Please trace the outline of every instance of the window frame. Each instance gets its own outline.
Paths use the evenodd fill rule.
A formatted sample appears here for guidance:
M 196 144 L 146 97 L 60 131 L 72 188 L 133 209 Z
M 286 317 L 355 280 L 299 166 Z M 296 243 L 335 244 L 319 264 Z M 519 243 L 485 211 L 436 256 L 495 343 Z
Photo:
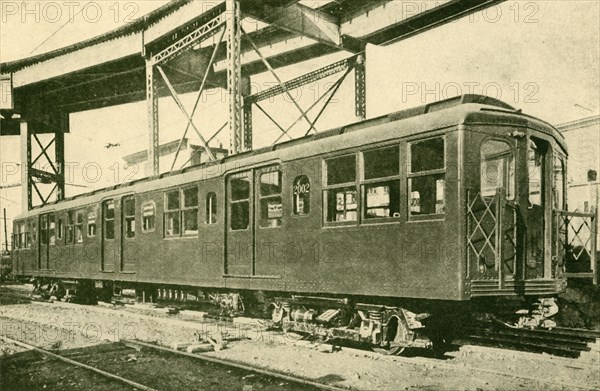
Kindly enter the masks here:
M 180 188 L 180 228 L 180 236 L 184 237 L 185 236 L 189 237 L 198 236 L 199 232 L 199 209 L 200 199 L 199 188 L 197 184 L 192 186 L 186 186 Z M 196 230 L 188 233 L 186 231 L 185 222 L 185 212 L 193 211 L 195 209 L 196 221 Z M 195 189 L 196 197 L 196 206 L 185 206 L 186 200 L 185 191 L 191 189 Z
M 115 228 L 116 228 L 115 218 L 116 216 L 116 204 L 114 199 L 107 199 L 102 201 L 102 236 L 103 240 L 115 240 L 116 234 Z M 108 238 L 106 235 L 108 231 L 106 228 L 107 226 L 107 222 L 109 222 L 112 221 L 113 228 L 112 231 L 112 238 Z M 107 208 L 110 203 L 112 206 L 113 214 L 112 218 L 108 218 Z
M 75 210 L 68 210 L 67 213 L 65 227 L 65 244 L 75 244 L 75 223 L 76 219 Z
M 305 174 L 300 174 L 293 178 L 292 185 L 292 192 L 291 190 L 292 198 L 292 211 L 291 215 L 294 217 L 305 217 L 310 215 L 311 209 L 311 204 L 310 206 L 311 198 L 311 190 L 310 188 L 311 184 L 311 180 L 309 176 Z M 296 206 L 297 206 L 296 201 L 296 197 L 300 197 L 300 193 L 296 193 L 295 188 L 297 184 L 302 178 L 306 178 L 308 186 L 307 196 L 308 202 L 304 205 L 308 205 L 308 212 L 300 214 L 301 213 L 297 213 Z
M 27 242 L 27 222 L 28 221 L 24 220 L 20 222 L 20 229 L 19 233 L 20 237 L 20 248 L 25 249 L 29 248 L 28 247 Z
M 198 184 L 188 185 L 169 189 L 163 191 L 163 239 L 192 238 L 198 237 L 200 232 L 200 190 Z M 186 233 L 185 228 L 184 213 L 195 210 L 196 214 L 197 228 L 194 232 Z M 166 216 L 172 214 L 177 214 L 179 225 L 179 232 L 167 236 L 166 222 L 167 222 Z M 185 206 L 185 190 L 196 189 L 197 202 L 195 206 Z M 178 193 L 178 209 L 169 209 L 168 200 L 168 195 L 174 193 Z M 150 229 L 143 232 L 152 232 Z M 155 213 L 156 215 L 156 205 L 154 205 Z M 147 202 L 142 205 L 148 204 Z
M 84 210 L 78 210 L 76 211 L 75 212 L 75 223 L 73 227 L 74 227 L 74 244 L 82 244 L 84 240 L 84 224 L 85 226 Z M 77 235 L 79 229 L 80 236 L 80 240 Z M 79 220 L 80 215 L 81 217 L 81 223 Z
M 212 226 L 218 224 L 219 219 L 218 216 L 218 200 L 216 192 L 212 191 L 206 194 L 205 201 L 205 225 Z M 213 219 L 213 210 L 214 212 L 214 222 Z M 214 202 L 212 201 L 214 197 Z
M 527 137 L 527 161 L 526 165 L 527 181 L 527 192 L 528 208 L 531 208 L 533 204 L 544 208 L 547 201 L 547 196 L 546 191 L 548 187 L 548 178 L 550 181 L 550 185 L 553 189 L 554 174 L 549 178 L 547 176 L 548 165 L 551 164 L 553 169 L 554 162 L 551 155 L 548 153 L 552 151 L 552 143 L 547 139 L 533 135 Z M 532 198 L 532 182 L 532 170 L 530 166 L 530 159 L 529 154 L 530 150 L 534 152 L 534 157 L 537 152 L 541 158 L 541 163 L 539 169 L 535 172 L 539 173 L 539 204 L 531 202 Z M 554 202 L 551 194 L 551 205 Z M 531 143 L 535 145 L 535 149 L 531 147 Z
M 322 162 L 322 208 L 323 212 L 322 219 L 323 225 L 327 227 L 338 226 L 354 226 L 360 224 L 361 217 L 359 212 L 362 201 L 360 191 L 359 181 L 361 165 L 358 150 L 351 153 L 345 153 L 331 156 L 323 157 Z M 356 217 L 354 220 L 340 221 L 328 221 L 329 207 L 328 199 L 329 195 L 329 192 L 346 188 L 354 188 L 356 199 Z M 328 162 L 340 158 L 347 157 L 349 156 L 353 156 L 355 165 L 355 177 L 353 182 L 337 183 L 332 185 L 328 184 Z M 344 213 L 346 213 L 347 209 L 344 209 Z
M 181 188 L 177 188 L 173 189 L 168 189 L 163 192 L 163 239 L 170 239 L 177 238 L 181 237 L 182 228 L 181 223 Z M 178 224 L 178 233 L 167 234 L 167 216 L 172 214 L 177 214 Z M 169 200 L 169 194 L 176 193 L 178 194 L 178 207 L 175 209 L 170 209 L 168 204 Z
M 47 213 L 48 219 L 48 245 L 54 246 L 57 242 L 57 224 L 56 213 L 53 211 Z
M 445 220 L 446 216 L 447 192 L 446 180 L 448 164 L 447 159 L 448 146 L 447 144 L 448 140 L 445 133 L 418 138 L 413 138 L 406 140 L 406 154 L 407 158 L 406 171 L 406 207 L 407 212 L 406 214 L 408 222 L 415 221 Z M 435 213 L 412 215 L 411 208 L 412 179 L 426 177 L 436 175 L 443 175 L 444 181 L 443 200 L 444 198 L 444 213 Z M 430 170 L 415 172 L 412 171 L 412 151 L 411 146 L 414 144 L 440 138 L 442 139 L 444 147 L 443 156 L 443 160 L 444 164 L 442 168 Z
M 567 169 L 567 161 L 565 157 L 560 153 L 555 150 L 553 145 L 552 149 L 553 155 L 553 164 L 552 187 L 553 192 L 552 196 L 553 200 L 552 201 L 553 209 L 555 203 L 557 187 L 557 179 L 555 170 L 557 161 L 560 162 L 562 171 L 562 187 L 561 191 L 562 203 L 558 208 L 558 210 L 568 210 L 568 187 L 567 180 L 568 176 Z
M 258 220 L 258 229 L 270 229 L 281 228 L 283 225 L 283 199 L 282 195 L 283 191 L 283 173 L 280 167 L 278 166 L 271 169 L 262 170 L 258 176 L 258 199 L 256 204 L 259 209 L 257 214 Z M 263 201 L 273 200 L 278 198 L 282 209 L 280 218 L 269 218 L 263 219 L 262 214 Z M 263 195 L 262 192 L 262 179 L 263 175 L 274 174 L 272 173 L 277 173 L 279 177 L 278 176 L 279 186 L 279 193 Z M 262 225 L 264 221 L 269 221 L 271 220 L 279 220 L 279 224 L 274 226 L 264 226 Z
M 14 241 L 14 248 L 19 249 L 19 250 L 23 248 L 23 226 L 24 222 L 22 221 L 17 221 L 16 223 L 15 221 L 14 233 L 13 233 L 15 238 Z
M 399 141 L 392 144 L 374 146 L 359 152 L 359 159 L 360 197 L 361 201 L 360 208 L 360 220 L 361 224 L 375 224 L 385 222 L 399 222 L 402 215 L 402 167 L 401 160 L 402 152 L 401 144 Z M 367 204 L 368 198 L 366 192 L 367 186 L 375 184 L 382 184 L 394 181 L 398 184 L 397 204 L 398 202 L 398 216 L 367 217 Z M 366 179 L 365 158 L 365 153 L 371 152 L 384 149 L 389 149 L 395 147 L 398 152 L 398 169 L 397 174 L 388 176 Z M 390 205 L 391 203 L 391 194 L 390 196 Z
M 62 240 L 64 236 L 64 227 L 63 218 L 60 218 L 56 219 L 56 225 L 57 233 L 56 237 L 57 241 Z
M 140 207 L 141 207 L 141 232 L 143 233 L 147 233 L 154 232 L 156 229 L 156 218 L 157 212 L 156 203 L 152 200 L 150 201 L 146 201 L 142 203 Z M 149 206 L 148 205 L 152 206 L 152 210 L 153 224 L 151 229 L 146 229 L 145 226 L 145 218 L 144 214 L 145 206 Z
M 481 154 L 482 152 L 482 147 L 487 143 L 492 141 L 504 143 L 509 149 L 511 155 L 513 168 L 513 174 L 512 193 L 510 193 L 509 189 L 504 189 L 508 201 L 515 201 L 517 196 L 517 151 L 514 150 L 514 146 L 507 139 L 499 137 L 492 136 L 486 138 L 482 140 L 479 146 L 479 193 L 484 197 L 491 197 L 489 196 L 484 196 L 482 186 L 482 174 L 481 170 L 483 162 Z M 510 177 L 507 179 L 510 180 Z
M 37 223 L 37 219 L 34 218 L 30 223 L 31 224 L 29 228 L 31 233 L 30 238 L 30 247 L 34 247 L 38 242 L 37 238 L 38 234 L 37 227 L 38 227 Z
M 88 238 L 92 238 L 96 236 L 98 231 L 97 226 L 97 222 L 98 216 L 97 209 L 93 210 L 87 214 L 86 225 L 86 230 L 87 236 Z M 90 233 L 90 228 L 94 226 L 94 231 L 91 235 Z M 90 220 L 93 215 L 93 223 L 90 223 Z
M 247 231 L 252 229 L 252 224 L 254 224 L 251 211 L 255 207 L 254 203 L 255 196 L 252 187 L 254 184 L 253 176 L 255 175 L 255 171 L 251 169 L 230 174 L 226 179 L 227 189 L 227 228 L 229 232 Z M 232 225 L 233 221 L 234 205 L 242 204 L 247 202 L 248 208 L 248 225 L 244 228 L 234 229 Z M 233 180 L 237 178 L 243 178 L 241 177 L 247 178 L 249 187 L 248 194 L 248 198 L 238 198 L 234 199 L 233 186 Z
M 121 198 L 121 207 L 122 223 L 122 227 L 121 231 L 124 240 L 134 240 L 137 232 L 136 199 L 135 195 L 131 194 L 132 195 L 126 195 Z M 127 214 L 127 210 L 126 203 L 133 200 L 133 214 Z M 131 219 L 133 222 L 133 235 L 131 236 L 128 235 L 128 223 Z
M 51 213 L 44 213 L 39 215 L 39 242 L 40 246 L 43 245 L 49 245 L 49 214 Z

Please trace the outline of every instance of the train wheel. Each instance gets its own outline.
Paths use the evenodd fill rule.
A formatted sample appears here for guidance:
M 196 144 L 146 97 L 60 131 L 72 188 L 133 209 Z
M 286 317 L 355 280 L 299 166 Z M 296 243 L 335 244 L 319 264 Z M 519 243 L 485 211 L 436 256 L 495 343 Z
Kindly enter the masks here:
M 406 348 L 401 346 L 397 346 L 393 347 L 387 348 L 378 347 L 374 347 L 372 348 L 374 352 L 384 355 L 396 356 L 400 355 L 404 352 Z
M 405 351 L 406 347 L 400 345 L 404 343 L 409 343 L 415 340 L 416 336 L 409 328 L 401 312 L 397 313 L 397 315 L 391 316 L 386 328 L 385 339 L 387 342 L 387 346 L 374 346 L 372 347 L 375 352 L 386 355 L 400 355 Z

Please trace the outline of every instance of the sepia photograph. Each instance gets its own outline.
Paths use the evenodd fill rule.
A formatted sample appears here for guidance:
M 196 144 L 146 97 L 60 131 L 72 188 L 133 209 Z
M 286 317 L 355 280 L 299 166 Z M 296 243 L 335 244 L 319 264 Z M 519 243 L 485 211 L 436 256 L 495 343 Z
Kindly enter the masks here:
M 0 391 L 180 391 L 427 391 L 600 390 L 600 177 L 600 0 L 0 0 Z

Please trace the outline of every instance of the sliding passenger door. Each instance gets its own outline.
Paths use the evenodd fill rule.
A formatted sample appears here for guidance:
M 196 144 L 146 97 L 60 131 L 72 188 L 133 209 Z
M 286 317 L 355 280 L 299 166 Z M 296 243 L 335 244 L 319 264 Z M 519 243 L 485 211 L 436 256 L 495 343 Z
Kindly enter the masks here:
M 49 225 L 50 215 L 54 215 L 53 213 L 49 213 L 40 215 L 38 224 L 39 228 L 39 235 L 38 264 L 38 269 L 49 269 Z
M 282 175 L 278 164 L 233 174 L 227 178 L 227 216 L 225 262 L 225 274 L 235 276 L 268 276 L 278 274 L 277 257 L 281 252 L 280 246 L 283 241 L 283 234 L 280 229 L 282 224 Z
M 135 240 L 137 227 L 136 222 L 136 201 L 134 196 L 127 196 L 122 199 L 121 206 L 121 221 L 120 240 L 121 244 L 120 265 L 119 271 L 132 273 L 135 272 L 137 249 Z
M 524 269 L 524 278 L 531 279 L 550 277 L 551 271 L 551 237 L 550 233 L 552 220 L 551 191 L 552 166 L 551 161 L 551 147 L 549 142 L 532 136 L 527 139 L 527 192 L 523 187 L 521 204 L 527 206 L 525 211 L 527 232 L 526 241 L 526 265 Z
M 514 138 L 478 137 L 482 139 L 479 152 L 479 184 L 467 190 L 467 253 L 471 277 L 475 280 L 486 280 L 497 284 L 497 289 L 502 289 L 505 281 L 519 279 L 522 275 L 522 264 L 523 254 L 521 253 L 524 215 L 520 207 L 518 187 L 516 162 L 522 161 L 519 157 L 522 149 Z
M 268 276 L 274 277 L 280 274 L 280 265 L 285 238 L 281 228 L 282 224 L 283 211 L 282 206 L 282 173 L 278 165 L 257 169 L 255 171 L 255 211 L 254 228 L 255 232 L 254 237 L 254 274 L 265 277 Z
M 253 174 L 252 170 L 242 172 L 231 175 L 227 179 L 226 199 L 227 205 L 227 218 L 225 252 L 225 264 L 224 271 L 226 275 L 250 276 L 254 274 L 254 252 L 253 248 L 254 228 L 254 207 Z
M 115 272 L 115 265 L 118 259 L 118 241 L 114 239 L 116 235 L 115 222 L 115 202 L 112 200 L 105 200 L 102 204 L 102 248 L 101 267 L 101 271 L 106 272 Z

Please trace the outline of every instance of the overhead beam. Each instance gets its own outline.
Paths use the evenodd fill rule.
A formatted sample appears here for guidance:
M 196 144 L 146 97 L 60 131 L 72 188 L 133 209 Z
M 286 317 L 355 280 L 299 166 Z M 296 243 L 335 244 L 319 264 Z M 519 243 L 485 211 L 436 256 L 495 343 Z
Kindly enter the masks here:
M 199 27 L 193 31 L 153 56 L 153 62 L 156 64 L 163 62 L 174 56 L 179 55 L 190 48 L 195 43 L 205 39 L 217 33 L 225 22 L 226 14 L 222 13 Z
M 111 38 L 79 43 L 70 48 L 8 64 L 1 64 L 3 73 L 12 72 L 15 87 L 15 107 L 17 111 L 28 105 L 29 94 L 42 94 L 43 102 L 52 102 L 57 109 L 66 112 L 82 111 L 143 100 L 146 96 L 144 63 L 141 54 L 151 53 L 147 57 L 173 45 L 211 20 L 224 9 L 224 4 L 213 5 L 205 13 L 199 2 L 191 1 L 182 6 L 172 8 L 170 14 L 122 35 L 111 35 Z M 355 0 L 336 0 L 316 9 L 299 5 L 293 0 L 264 1 L 252 0 L 240 0 L 242 9 L 249 15 L 265 20 L 271 20 L 274 25 L 248 32 L 252 39 L 273 68 L 286 66 L 341 50 L 362 51 L 365 43 L 384 45 L 403 39 L 501 2 L 503 0 L 441 0 L 433 2 L 411 2 L 380 0 L 361 1 Z M 240 50 L 240 61 L 243 75 L 249 76 L 268 70 L 251 46 L 242 44 Z M 227 64 L 226 51 L 220 49 L 209 82 L 225 86 Z M 169 67 L 164 67 L 178 93 L 197 91 L 201 81 L 169 74 Z M 18 124 L 3 117 L 0 134 L 19 134 Z M 208 57 L 214 46 L 206 41 L 200 45 L 198 56 Z M 167 95 L 168 91 L 162 87 L 157 90 L 159 96 Z M 189 51 L 180 57 L 185 59 L 196 51 Z M 283 13 L 285 22 L 274 20 Z M 191 58 L 190 63 L 197 64 L 202 62 Z M 32 119 L 24 115 L 28 122 L 33 125 Z M 333 31 L 336 23 L 340 31 Z M 78 80 L 81 76 L 88 81 Z
M 357 61 L 357 57 L 354 56 L 328 65 L 285 82 L 283 84 L 288 90 L 295 89 L 314 82 L 324 78 L 343 71 L 353 66 L 353 64 Z M 283 86 L 279 84 L 268 89 L 249 96 L 245 98 L 248 103 L 253 103 L 262 101 L 284 93 Z
M 249 5 L 242 8 L 244 15 L 248 15 L 255 19 L 284 30 L 298 34 L 315 40 L 318 42 L 329 45 L 338 46 L 342 44 L 339 21 L 336 17 L 328 13 L 323 12 L 298 3 L 293 3 L 281 6 L 266 2 L 267 3 L 244 3 Z
M 424 32 L 430 29 L 453 21 L 467 15 L 503 2 L 505 0 L 440 0 L 433 2 L 418 2 L 379 0 L 365 2 L 365 7 L 355 13 L 344 16 L 340 26 L 340 34 L 346 35 L 363 40 L 373 45 L 387 45 Z

